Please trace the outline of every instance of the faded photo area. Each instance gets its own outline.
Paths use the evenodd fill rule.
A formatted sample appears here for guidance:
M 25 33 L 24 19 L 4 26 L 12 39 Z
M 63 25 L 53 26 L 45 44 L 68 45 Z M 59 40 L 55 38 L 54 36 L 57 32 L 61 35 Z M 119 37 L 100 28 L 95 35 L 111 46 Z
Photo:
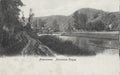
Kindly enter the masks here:
M 120 75 L 119 61 L 120 47 L 120 0 L 0 0 L 0 75 L 31 75 L 35 74 L 36 75 L 74 75 L 72 74 L 81 75 Z

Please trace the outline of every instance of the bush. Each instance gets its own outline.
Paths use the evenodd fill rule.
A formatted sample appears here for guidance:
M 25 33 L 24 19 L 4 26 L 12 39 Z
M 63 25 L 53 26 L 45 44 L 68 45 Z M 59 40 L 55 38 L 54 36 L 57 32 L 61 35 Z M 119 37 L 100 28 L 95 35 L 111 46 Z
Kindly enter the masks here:
M 40 41 L 51 49 L 58 54 L 67 55 L 95 55 L 95 52 L 90 51 L 88 50 L 82 49 L 77 46 L 70 41 L 61 41 L 63 40 L 54 36 L 46 35 L 45 36 L 41 36 L 39 39 Z

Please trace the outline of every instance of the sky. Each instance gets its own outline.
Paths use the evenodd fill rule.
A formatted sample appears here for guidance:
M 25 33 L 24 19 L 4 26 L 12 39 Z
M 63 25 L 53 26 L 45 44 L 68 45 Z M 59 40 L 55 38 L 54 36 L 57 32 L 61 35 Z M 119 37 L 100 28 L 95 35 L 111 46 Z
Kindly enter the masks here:
M 29 9 L 31 8 L 33 9 L 33 13 L 34 13 L 36 17 L 44 16 L 57 15 L 69 15 L 76 11 L 77 10 L 83 8 L 93 8 L 102 10 L 107 11 L 114 12 L 119 10 L 119 0 L 22 0 L 22 2 L 26 5 L 20 9 L 23 11 L 24 11 L 25 16 L 28 17 L 29 13 Z

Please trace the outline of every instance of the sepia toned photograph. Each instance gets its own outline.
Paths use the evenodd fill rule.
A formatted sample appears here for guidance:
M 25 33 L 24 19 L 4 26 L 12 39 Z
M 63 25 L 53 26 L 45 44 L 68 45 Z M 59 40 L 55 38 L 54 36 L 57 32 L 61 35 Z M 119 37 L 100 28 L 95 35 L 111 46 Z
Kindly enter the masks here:
M 120 59 L 119 61 L 120 53 L 120 0 L 0 0 L 0 75 L 120 75 Z

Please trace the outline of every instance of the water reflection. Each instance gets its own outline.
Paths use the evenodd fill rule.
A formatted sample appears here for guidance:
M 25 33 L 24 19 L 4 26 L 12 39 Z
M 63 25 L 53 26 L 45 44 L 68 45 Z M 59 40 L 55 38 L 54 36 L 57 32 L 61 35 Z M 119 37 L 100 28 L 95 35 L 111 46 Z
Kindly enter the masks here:
M 103 53 L 118 54 L 119 52 L 118 47 L 119 43 L 118 40 L 114 40 L 100 39 L 91 38 L 79 37 L 64 36 L 59 36 L 59 38 L 61 38 L 63 40 L 67 40 L 71 41 L 76 45 L 83 49 L 87 50 L 91 50 L 96 52 L 97 53 Z

